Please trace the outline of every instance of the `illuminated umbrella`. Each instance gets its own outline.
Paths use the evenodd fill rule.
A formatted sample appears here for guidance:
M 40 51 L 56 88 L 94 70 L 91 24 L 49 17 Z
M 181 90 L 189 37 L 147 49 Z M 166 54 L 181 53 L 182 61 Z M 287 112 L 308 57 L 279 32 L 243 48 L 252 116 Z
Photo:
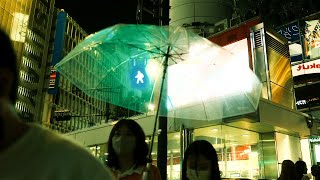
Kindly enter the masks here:
M 88 95 L 131 110 L 144 113 L 155 107 L 156 115 L 187 119 L 202 120 L 214 120 L 252 112 L 256 110 L 260 96 L 261 84 L 249 68 L 241 65 L 233 55 L 224 49 L 204 38 L 182 27 L 143 25 L 130 25 L 120 24 L 105 29 L 89 36 L 71 51 L 61 62 L 56 65 L 56 70 Z
M 160 91 L 166 91 L 166 95 L 163 99 L 158 115 L 201 120 L 215 120 L 255 111 L 259 100 L 261 86 L 258 80 L 248 67 L 244 67 L 232 54 L 202 37 L 182 27 L 144 25 L 129 25 L 119 24 L 103 30 L 89 36 L 69 53 L 61 62 L 56 65 L 56 70 L 88 95 L 115 105 L 139 112 L 147 112 L 153 107 L 157 108 Z M 214 109 L 209 109 L 213 105 L 225 113 L 216 113 Z M 194 113 L 189 110 L 200 110 L 205 113 Z M 168 68 L 168 77 L 162 73 Z M 161 82 L 166 82 L 161 90 Z M 164 81 L 161 80 L 165 76 Z

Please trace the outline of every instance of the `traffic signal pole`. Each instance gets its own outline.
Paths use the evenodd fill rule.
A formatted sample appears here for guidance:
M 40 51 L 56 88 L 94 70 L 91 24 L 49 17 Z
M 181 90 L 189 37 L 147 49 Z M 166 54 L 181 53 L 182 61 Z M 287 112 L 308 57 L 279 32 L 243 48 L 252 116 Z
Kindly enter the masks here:
M 167 124 L 168 120 L 167 116 L 159 116 L 159 127 L 158 125 L 159 130 L 157 152 L 157 166 L 160 172 L 161 176 L 163 180 L 167 179 L 167 162 L 168 156 L 167 158 L 168 150 L 167 148 L 168 144 L 168 138 L 167 134 L 168 134 L 167 130 L 168 126 Z M 159 0 L 159 25 L 163 25 L 164 26 L 169 25 L 169 0 Z M 164 88 L 164 97 L 168 96 L 167 95 L 167 91 L 166 93 L 167 88 Z M 161 107 L 166 107 L 166 102 L 165 100 L 161 103 L 165 103 Z M 166 83 L 165 86 L 167 85 Z M 167 98 L 162 98 L 165 99 Z
M 167 179 L 167 152 L 168 154 L 167 148 L 168 144 L 167 129 L 168 128 L 167 124 L 168 120 L 167 116 L 159 116 L 159 117 L 155 117 L 155 123 L 157 122 L 156 118 L 158 118 L 158 135 L 157 158 L 157 166 L 160 172 L 162 179 L 165 180 Z M 159 7 L 158 8 L 154 8 L 154 12 L 153 10 L 149 10 L 144 7 L 144 1 L 147 1 L 145 0 L 138 0 L 138 5 L 136 15 L 137 23 L 139 24 L 143 24 L 143 12 L 147 11 L 146 12 L 153 15 L 154 21 L 155 19 L 154 24 L 156 24 L 160 26 L 164 26 L 169 25 L 169 11 L 170 7 L 169 4 L 169 0 L 158 0 L 158 4 L 154 4 Z M 166 108 L 166 100 L 162 101 L 160 106 L 163 108 L 157 107 L 160 109 L 162 109 L 162 111 L 167 111 Z M 167 93 L 166 88 L 163 89 L 166 89 L 161 91 L 163 98 L 159 98 L 159 102 L 162 99 L 166 99 Z M 143 179 L 147 179 L 148 175 L 148 172 L 144 172 L 142 180 Z M 150 153 L 148 158 L 151 160 L 151 153 L 152 149 L 151 148 L 149 153 Z M 165 87 L 167 86 L 166 82 L 165 81 L 163 82 Z M 166 114 L 166 112 L 161 112 L 161 114 Z M 150 166 L 150 161 L 146 166 Z M 153 142 L 153 138 L 155 137 L 152 137 L 152 141 L 151 145 Z M 148 170 L 151 167 L 147 167 Z M 152 146 L 152 144 L 150 148 L 154 147 Z M 156 128 L 156 123 L 155 126 Z

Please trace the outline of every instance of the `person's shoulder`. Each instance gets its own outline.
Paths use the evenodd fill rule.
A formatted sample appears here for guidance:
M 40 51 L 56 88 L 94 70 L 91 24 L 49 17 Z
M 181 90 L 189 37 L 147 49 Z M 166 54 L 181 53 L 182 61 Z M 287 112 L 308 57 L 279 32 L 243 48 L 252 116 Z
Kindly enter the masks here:
M 158 167 L 152 164 L 151 166 L 151 170 L 153 175 L 154 180 L 161 180 L 161 175 L 159 170 Z
M 60 157 L 69 158 L 67 159 L 77 157 L 78 160 L 89 159 L 95 159 L 85 148 L 78 143 L 46 128 L 42 127 L 36 125 L 35 127 L 36 129 L 37 127 L 40 132 L 42 140 L 43 146 L 45 145 L 47 151 L 51 151 L 50 152 L 51 155 L 55 155 L 55 154 Z
M 47 159 L 48 158 L 51 166 L 55 166 L 59 168 L 59 172 L 63 174 L 72 174 L 77 176 L 76 179 L 104 179 L 113 179 L 113 176 L 110 170 L 106 167 L 87 150 L 79 144 L 68 139 L 50 130 L 45 128 L 38 125 L 33 125 L 33 127 L 38 133 L 41 139 L 40 142 L 42 147 L 40 148 L 44 151 L 43 153 L 48 155 Z
M 59 150 L 71 150 L 84 149 L 80 145 L 63 136 L 37 124 L 30 124 L 30 128 L 32 132 L 33 130 L 33 136 L 40 142 L 38 143 L 42 143 L 41 145 L 45 147 L 50 147 L 46 149 Z
M 307 175 L 303 175 L 302 180 L 310 180 L 311 178 Z

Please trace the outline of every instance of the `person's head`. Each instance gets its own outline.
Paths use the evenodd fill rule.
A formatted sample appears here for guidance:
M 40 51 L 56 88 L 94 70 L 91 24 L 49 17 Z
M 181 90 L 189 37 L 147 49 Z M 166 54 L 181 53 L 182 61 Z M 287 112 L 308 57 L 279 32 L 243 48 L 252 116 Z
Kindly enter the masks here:
M 134 163 L 138 166 L 147 164 L 148 146 L 145 140 L 145 135 L 142 129 L 139 124 L 135 121 L 130 119 L 122 119 L 117 122 L 112 129 L 109 137 L 108 144 L 108 153 L 107 162 L 110 167 L 118 169 L 120 168 L 119 163 L 119 158 L 132 157 L 134 158 Z
M 307 167 L 305 162 L 300 160 L 296 162 L 295 165 L 296 170 L 298 177 L 299 178 L 303 176 L 303 174 L 307 174 Z
M 282 162 L 281 169 L 280 180 L 287 180 L 294 179 L 292 180 L 296 179 L 297 175 L 296 176 L 295 165 L 291 160 L 285 160 Z
M 18 73 L 17 68 L 16 55 L 10 39 L 8 35 L 2 30 L 0 28 L 0 82 L 0 98 L 4 98 L 10 100 L 13 105 L 16 101 L 17 97 L 18 79 Z
M 320 167 L 317 165 L 313 165 L 311 168 L 311 174 L 314 176 L 320 176 Z
M 220 179 L 220 173 L 218 164 L 218 160 L 216 151 L 213 147 L 208 141 L 202 140 L 197 140 L 190 144 L 184 154 L 184 158 L 182 166 L 182 180 L 189 180 L 196 179 L 207 180 L 205 179 L 212 180 L 216 180 Z

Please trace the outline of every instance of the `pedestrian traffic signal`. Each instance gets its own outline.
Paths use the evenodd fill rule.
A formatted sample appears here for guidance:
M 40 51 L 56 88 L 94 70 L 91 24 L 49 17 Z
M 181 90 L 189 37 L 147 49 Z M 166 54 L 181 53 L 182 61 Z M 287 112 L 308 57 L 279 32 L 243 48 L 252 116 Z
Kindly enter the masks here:
M 148 75 L 146 71 L 147 61 L 147 59 L 133 59 L 131 64 L 130 71 L 130 75 L 131 87 L 135 89 L 143 89 L 148 88 L 149 84 L 149 79 Z

